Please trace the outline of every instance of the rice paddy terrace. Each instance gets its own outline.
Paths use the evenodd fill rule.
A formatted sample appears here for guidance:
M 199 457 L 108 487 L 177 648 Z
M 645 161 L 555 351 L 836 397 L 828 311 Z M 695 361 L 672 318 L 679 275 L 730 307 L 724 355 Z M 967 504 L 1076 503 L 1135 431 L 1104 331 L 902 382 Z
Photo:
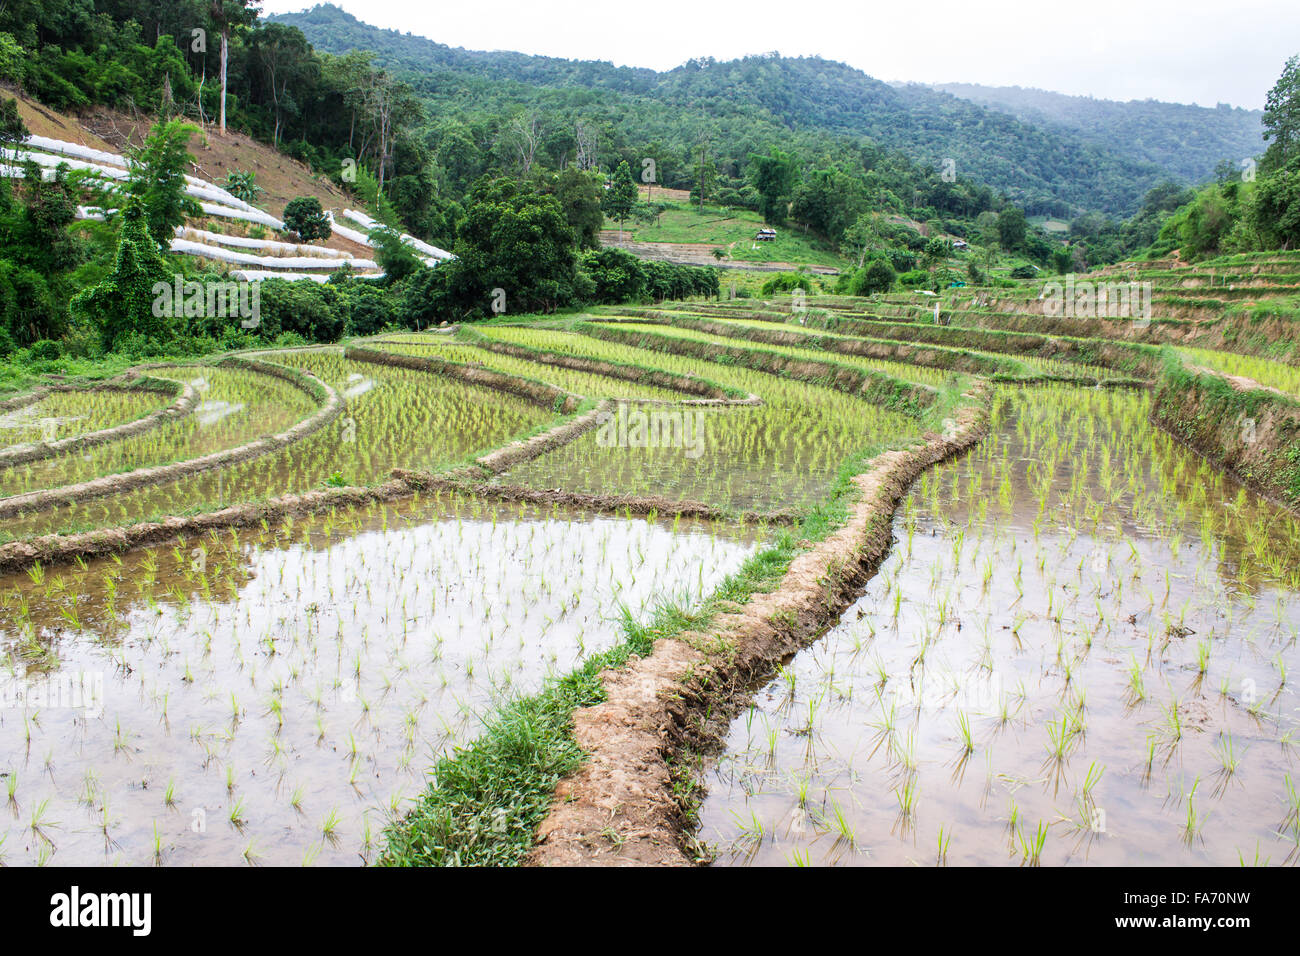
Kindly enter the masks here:
M 1294 779 L 1300 716 L 1293 679 L 1300 625 L 1300 362 L 1293 322 L 1300 258 L 1284 255 L 1132 265 L 1085 279 L 1152 282 L 1149 319 L 1047 313 L 1041 288 L 961 291 L 936 301 L 911 297 L 678 303 L 482 325 L 141 369 L 95 386 L 52 385 L 0 403 L 0 642 L 5 664 L 0 729 L 8 815 L 0 836 L 4 864 L 453 863 L 866 864 L 1293 863 L 1300 854 L 1300 803 Z

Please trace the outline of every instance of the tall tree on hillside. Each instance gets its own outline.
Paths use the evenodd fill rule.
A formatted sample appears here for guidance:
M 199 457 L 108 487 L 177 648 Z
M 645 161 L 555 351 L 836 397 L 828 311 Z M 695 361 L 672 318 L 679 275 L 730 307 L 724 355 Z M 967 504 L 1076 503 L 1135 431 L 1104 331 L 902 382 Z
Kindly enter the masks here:
M 543 192 L 553 195 L 559 200 L 580 249 L 595 249 L 599 247 L 599 234 L 604 222 L 601 204 L 603 197 L 603 178 L 594 173 L 581 171 L 570 164 L 558 173 L 541 174 L 538 188 Z
M 12 98 L 0 99 L 0 148 L 15 147 L 22 143 L 30 134 L 19 113 L 17 100 Z
M 503 132 L 503 137 L 512 152 L 518 156 L 523 177 L 527 177 L 531 171 L 542 139 L 543 131 L 541 117 L 535 112 L 526 112 L 515 115 L 510 121 Z
M 630 216 L 638 201 L 638 193 L 628 162 L 624 161 L 619 164 L 603 200 L 602 207 L 607 216 L 619 220 L 619 241 L 623 239 L 623 222 Z
M 150 236 L 164 249 L 168 246 L 177 226 L 183 225 L 186 217 L 201 215 L 202 210 L 197 202 L 186 194 L 185 167 L 194 159 L 188 150 L 189 141 L 196 128 L 178 119 L 156 124 L 142 146 L 129 157 L 130 171 L 125 191 L 139 203 Z
M 379 189 L 382 193 L 392 159 L 395 135 L 396 130 L 411 126 L 423 120 L 423 109 L 410 86 L 404 82 L 396 81 L 383 70 L 372 76 L 366 95 L 366 103 L 377 141 L 377 177 Z
M 762 213 L 766 222 L 772 225 L 780 225 L 784 223 L 788 206 L 798 173 L 795 157 L 773 146 L 766 155 L 755 153 L 750 154 L 747 170 L 747 176 L 762 198 Z
M 880 229 L 882 213 L 867 213 L 859 216 L 852 226 L 845 230 L 842 242 L 842 247 L 856 257 L 858 269 L 862 268 L 865 262 L 866 255 L 880 243 Z
M 695 179 L 699 196 L 700 210 L 703 211 L 707 195 L 711 193 L 717 180 L 717 167 L 713 157 L 711 144 L 708 138 L 702 138 L 694 150 L 696 158 L 695 163 Z
M 278 148 L 286 115 L 296 115 L 299 109 L 293 90 L 302 91 L 313 84 L 309 82 L 319 77 L 319 62 L 311 56 L 311 50 L 300 30 L 276 22 L 266 24 L 251 36 L 250 43 L 257 61 L 261 65 L 265 82 L 268 88 L 274 117 L 273 144 Z
M 599 135 L 598 131 L 594 125 L 579 121 L 575 126 L 574 135 L 576 150 L 575 162 L 579 170 L 590 170 L 596 168 L 598 161 Z
M 174 317 L 153 308 L 155 297 L 154 288 L 160 283 L 168 285 L 173 279 L 156 244 L 149 233 L 146 210 L 133 196 L 127 202 L 122 213 L 122 223 L 114 266 L 101 282 L 82 291 L 71 299 L 70 308 L 73 313 L 84 317 L 99 334 L 103 347 L 109 351 L 129 336 L 142 343 L 162 343 L 174 336 L 176 325 Z
M 1267 170 L 1276 170 L 1284 168 L 1293 160 L 1300 156 L 1300 54 L 1288 60 L 1280 77 L 1267 96 L 1265 110 L 1262 122 L 1264 127 L 1263 138 L 1270 143 L 1264 155 L 1264 165 Z
M 219 129 L 223 134 L 226 129 L 226 102 L 230 35 L 233 28 L 241 26 L 248 26 L 254 23 L 259 13 L 260 0 L 211 0 L 209 10 L 212 26 L 221 36 L 219 77 L 220 87 L 220 102 Z
M 1007 206 L 999 213 L 997 223 L 998 237 L 1001 247 L 1010 252 L 1019 251 L 1024 245 L 1028 230 L 1028 223 L 1022 210 L 1015 206 Z

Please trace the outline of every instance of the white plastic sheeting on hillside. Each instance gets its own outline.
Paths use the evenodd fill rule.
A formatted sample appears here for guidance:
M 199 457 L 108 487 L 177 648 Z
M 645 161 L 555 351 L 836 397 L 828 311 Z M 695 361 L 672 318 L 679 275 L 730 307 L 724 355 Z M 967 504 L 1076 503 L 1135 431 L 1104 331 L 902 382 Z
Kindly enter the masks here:
M 200 207 L 206 215 L 229 219 L 252 222 L 265 225 L 277 230 L 284 230 L 284 222 L 264 212 L 256 210 L 244 210 L 206 202 L 200 202 Z
M 233 270 L 228 274 L 232 279 L 248 281 L 263 281 L 269 279 L 282 279 L 288 281 L 310 280 L 322 284 L 330 279 L 328 275 L 316 273 L 283 273 L 271 271 L 251 270 Z M 356 276 L 356 278 L 377 280 L 384 278 L 384 273 L 368 273 Z
M 453 254 L 424 242 L 413 236 L 403 233 L 400 238 L 415 250 L 434 260 L 447 260 L 456 258 Z M 342 215 L 361 225 L 368 230 L 373 229 L 378 223 L 372 217 L 355 210 L 345 209 Z
M 170 251 L 235 264 L 259 267 L 264 270 L 316 270 L 333 271 L 349 264 L 355 269 L 377 269 L 376 264 L 372 260 L 356 259 L 331 259 L 308 256 L 261 256 L 179 238 L 171 239 Z
M 105 164 L 126 169 L 129 163 L 124 156 L 68 142 L 30 134 L 25 141 L 26 145 L 42 151 L 89 161 L 94 164 Z M 214 200 L 222 204 L 251 211 L 254 207 L 217 185 L 187 174 L 184 179 L 192 189 L 189 194 Z
M 27 150 L 17 150 L 11 155 L 5 155 L 12 162 L 23 162 L 29 160 L 46 169 L 54 169 L 61 165 L 67 165 L 70 169 L 90 172 L 101 178 L 113 181 L 113 185 L 126 180 L 130 174 L 127 169 L 63 156 Z M 187 177 L 186 194 L 201 201 L 206 200 L 223 209 L 234 209 L 248 216 L 265 216 L 265 214 L 216 186 L 198 181 L 190 182 L 191 177 Z
M 37 149 L 47 152 L 57 153 L 97 163 L 118 166 L 125 168 L 127 164 L 126 158 L 120 154 L 108 152 L 73 143 L 36 135 L 29 135 L 24 142 Z
M 177 227 L 176 236 L 198 242 L 271 252 L 278 252 L 336 259 L 351 259 L 353 255 L 343 250 L 324 247 L 231 235 L 184 227 Z
M 326 213 L 331 222 L 333 232 L 342 238 L 347 239 L 362 245 L 373 248 L 373 244 L 366 233 L 353 229 L 339 223 L 331 211 Z
M 13 162 L 32 161 L 45 168 L 53 169 L 65 163 L 72 170 L 89 171 L 101 177 L 117 181 L 127 180 L 130 172 L 123 168 L 39 152 L 33 152 L 29 150 L 14 150 L 6 152 L 6 158 Z
M 268 277 L 325 281 L 325 276 L 278 270 L 301 269 L 336 270 L 346 263 L 357 269 L 378 269 L 372 260 L 356 259 L 344 251 L 321 248 L 299 256 L 265 256 L 222 249 L 222 245 L 282 252 L 301 251 L 295 244 L 222 235 L 201 230 L 189 230 L 204 242 L 195 242 L 179 230 L 170 251 L 238 264 L 262 266 L 231 273 L 251 281 Z M 104 187 L 111 192 L 129 176 L 128 160 L 122 155 L 47 137 L 31 135 L 23 143 L 30 149 L 0 150 L 0 177 L 23 178 L 25 171 L 14 163 L 30 160 L 43 168 L 43 178 L 50 178 L 58 165 L 65 164 L 72 170 L 89 171 L 105 181 Z M 283 221 L 230 194 L 226 189 L 187 174 L 185 193 L 198 200 L 204 215 L 264 225 L 281 232 L 285 229 Z M 431 267 L 455 256 L 405 233 L 400 238 L 419 254 L 424 263 Z M 372 248 L 368 234 L 337 223 L 332 212 L 326 212 L 338 236 Z M 77 206 L 77 218 L 105 220 L 105 211 L 99 207 Z M 371 217 L 353 210 L 344 210 L 344 215 L 368 230 L 376 224 Z M 380 278 L 384 273 L 363 273 L 364 278 Z

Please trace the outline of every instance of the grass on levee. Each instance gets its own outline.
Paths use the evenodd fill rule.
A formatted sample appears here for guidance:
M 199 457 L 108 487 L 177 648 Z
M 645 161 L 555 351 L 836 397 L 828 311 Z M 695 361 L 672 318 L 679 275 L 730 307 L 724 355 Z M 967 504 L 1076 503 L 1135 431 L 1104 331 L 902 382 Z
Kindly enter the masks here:
M 432 783 L 408 815 L 385 830 L 386 845 L 379 866 L 482 866 L 519 865 L 534 844 L 536 829 L 548 813 L 557 783 L 580 765 L 585 755 L 572 736 L 574 709 L 598 704 L 606 698 L 599 675 L 603 669 L 620 667 L 633 657 L 649 655 L 657 639 L 709 623 L 722 601 L 740 601 L 759 590 L 776 585 L 798 550 L 794 533 L 781 533 L 776 544 L 749 558 L 737 573 L 728 577 L 704 605 L 695 611 L 667 603 L 657 608 L 649 623 L 638 622 L 626 608 L 621 609 L 624 642 L 589 659 L 569 674 L 550 680 L 539 693 L 513 699 L 485 718 L 483 732 L 473 741 L 441 758 L 431 772 Z
M 780 531 L 770 545 L 751 556 L 736 573 L 727 577 L 701 606 L 693 610 L 672 604 L 660 604 L 648 623 L 637 622 L 625 608 L 622 612 L 623 643 L 590 658 L 569 674 L 549 680 L 537 694 L 512 699 L 486 716 L 480 736 L 439 759 L 431 773 L 431 784 L 405 817 L 391 824 L 385 831 L 386 846 L 378 864 L 388 866 L 466 866 L 519 865 L 534 844 L 536 830 L 549 811 L 557 783 L 581 764 L 584 754 L 571 735 L 573 710 L 602 702 L 605 696 L 599 673 L 650 653 L 657 639 L 708 627 L 717 614 L 777 585 L 802 549 L 800 541 L 819 541 L 847 521 L 854 477 L 882 451 L 913 445 L 916 439 L 909 437 L 858 451 L 843 462 L 827 499 L 809 511 L 797 527 Z M 954 380 L 921 420 L 929 426 L 954 414 L 968 381 L 963 377 Z

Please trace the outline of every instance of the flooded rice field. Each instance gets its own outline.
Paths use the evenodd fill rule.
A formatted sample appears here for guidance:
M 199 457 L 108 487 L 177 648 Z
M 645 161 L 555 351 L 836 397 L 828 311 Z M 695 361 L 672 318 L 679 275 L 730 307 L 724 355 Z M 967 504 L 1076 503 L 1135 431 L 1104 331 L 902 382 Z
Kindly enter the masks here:
M 732 724 L 724 752 L 705 772 L 701 830 L 721 865 L 1158 864 L 1294 863 L 1300 853 L 1300 802 L 1296 785 L 1300 708 L 1295 681 L 1300 633 L 1300 529 L 1292 518 L 1228 481 L 1147 422 L 1148 396 L 1131 393 L 1039 388 L 997 393 L 991 436 L 966 457 L 939 467 L 919 479 L 894 522 L 895 546 L 863 596 L 826 635 L 791 660 Z
M 386 341 L 376 343 L 373 347 L 388 352 L 479 365 L 511 375 L 544 382 L 583 396 L 596 398 L 607 397 L 675 402 L 692 396 L 652 385 L 611 378 L 601 375 L 518 358 L 460 342 L 430 341 L 426 338 L 423 342 L 401 341 L 394 343 Z
M 311 414 L 316 407 L 310 396 L 296 386 L 271 375 L 248 370 L 199 366 L 175 366 L 148 370 L 153 377 L 174 379 L 194 385 L 202 401 L 191 415 L 163 423 L 160 427 L 131 437 L 79 451 L 0 470 L 0 497 L 76 483 L 98 477 L 198 457 L 251 441 L 260 436 L 282 431 Z
M 386 481 L 394 467 L 431 470 L 485 451 L 551 422 L 556 414 L 511 395 L 440 378 L 427 373 L 344 359 L 339 349 L 270 353 L 264 359 L 303 369 L 335 388 L 347 403 L 344 412 L 318 432 L 284 449 L 223 469 L 201 473 L 169 483 L 29 515 L 5 523 L 7 534 L 22 536 L 130 523 L 323 488 L 327 483 L 365 485 Z
M 117 426 L 136 420 L 170 404 L 171 398 L 156 392 L 111 389 L 53 392 L 37 401 L 0 414 L 0 447 L 33 442 L 50 442 Z
M 915 420 L 869 403 L 856 396 L 767 373 L 553 331 L 500 327 L 487 330 L 494 338 L 597 358 L 634 363 L 697 377 L 764 398 L 759 406 L 685 408 L 672 411 L 671 427 L 651 428 L 647 418 L 638 432 L 637 415 L 654 415 L 654 410 L 631 401 L 622 405 L 609 431 L 593 430 L 567 445 L 511 469 L 499 478 L 506 483 L 593 494 L 611 491 L 631 495 L 656 495 L 737 510 L 800 510 L 824 499 L 847 457 L 917 434 Z
M 231 531 L 111 558 L 0 577 L 0 647 L 4 661 L 0 715 L 0 864 L 357 864 L 374 859 L 383 825 L 421 792 L 437 755 L 474 738 L 491 703 L 536 689 L 547 675 L 567 673 L 583 657 L 619 641 L 622 609 L 643 620 L 659 600 L 695 601 L 709 592 L 759 545 L 746 529 L 697 523 L 611 519 L 444 495 L 284 523 L 266 531 Z

